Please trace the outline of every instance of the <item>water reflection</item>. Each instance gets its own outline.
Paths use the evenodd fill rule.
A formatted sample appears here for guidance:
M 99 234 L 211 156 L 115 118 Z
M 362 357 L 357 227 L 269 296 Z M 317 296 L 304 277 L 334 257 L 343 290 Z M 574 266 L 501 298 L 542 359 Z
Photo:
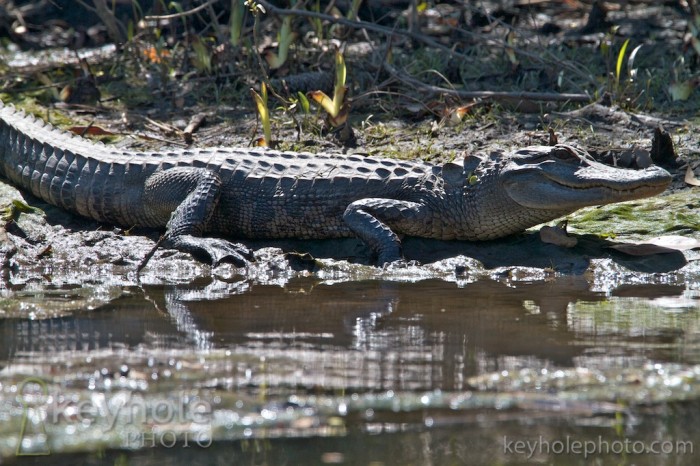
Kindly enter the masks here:
M 562 416 L 572 419 L 570 427 L 585 424 L 609 429 L 621 419 L 630 432 L 639 433 L 647 414 L 634 412 L 624 405 L 640 403 L 639 392 L 656 403 L 696 397 L 700 393 L 693 364 L 700 364 L 699 310 L 697 293 L 681 284 L 629 284 L 607 291 L 594 291 L 584 275 L 518 282 L 507 277 L 455 283 L 434 279 L 411 282 L 368 280 L 327 283 L 315 278 L 296 278 L 279 285 L 204 279 L 186 286 L 148 286 L 126 289 L 119 297 L 96 309 L 43 320 L 0 319 L 0 357 L 5 366 L 0 373 L 0 388 L 21 379 L 23 371 L 51 371 L 56 380 L 71 380 L 70 385 L 89 392 L 134 386 L 154 396 L 171 397 L 182 391 L 219 398 L 217 439 L 241 439 L 236 420 L 257 419 L 265 429 L 251 435 L 271 436 L 270 412 L 279 428 L 285 415 L 290 419 L 280 435 L 344 435 L 361 440 L 357 432 L 402 432 L 415 441 L 417 433 L 431 426 L 428 443 L 444 437 L 443 429 L 457 424 L 462 442 L 478 428 L 494 429 L 490 446 L 505 432 L 522 435 L 534 426 L 540 435 L 553 435 Z M 639 388 L 660 379 L 666 391 Z M 504 427 L 515 420 L 521 427 Z M 576 434 L 588 438 L 591 432 Z
M 597 352 L 696 363 L 695 337 L 698 333 L 698 302 L 696 293 L 679 286 L 663 284 L 628 285 L 608 293 L 593 291 L 584 276 L 572 276 L 543 281 L 523 282 L 484 280 L 459 285 L 435 279 L 409 283 L 374 280 L 325 284 L 314 278 L 290 280 L 285 286 L 227 283 L 211 279 L 187 286 L 153 286 L 135 289 L 97 310 L 60 318 L 40 320 L 0 320 L 0 332 L 3 336 L 0 357 L 6 361 L 16 354 L 95 349 L 123 345 L 130 348 L 140 345 L 208 350 L 223 347 L 268 356 L 283 354 L 306 361 L 309 366 L 343 365 L 365 374 L 351 383 L 380 389 L 463 389 L 460 380 L 476 374 L 512 366 L 515 359 L 521 364 L 571 366 L 578 356 Z

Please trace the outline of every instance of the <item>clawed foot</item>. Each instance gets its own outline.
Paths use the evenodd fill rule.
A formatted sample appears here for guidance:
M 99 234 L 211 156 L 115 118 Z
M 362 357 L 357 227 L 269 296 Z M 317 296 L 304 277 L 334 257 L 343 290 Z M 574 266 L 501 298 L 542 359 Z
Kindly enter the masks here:
M 404 259 L 401 259 L 389 262 L 385 262 L 381 267 L 383 271 L 401 269 L 418 266 L 421 264 L 417 261 L 413 260 L 408 261 Z
M 414 260 L 408 261 L 403 258 L 400 248 L 396 248 L 388 251 L 380 251 L 378 258 L 377 265 L 384 270 L 405 268 L 418 265 L 420 264 Z
M 162 244 L 163 247 L 175 249 L 192 254 L 197 259 L 209 263 L 213 266 L 217 266 L 221 263 L 231 263 L 237 267 L 244 267 L 250 262 L 254 261 L 253 251 L 240 243 L 232 243 L 222 239 L 203 237 L 197 237 L 189 235 L 181 235 L 165 239 Z
M 377 266 L 380 267 L 385 268 L 391 264 L 405 262 L 402 256 L 401 252 L 399 248 L 392 248 L 388 251 L 379 251 L 377 262 Z

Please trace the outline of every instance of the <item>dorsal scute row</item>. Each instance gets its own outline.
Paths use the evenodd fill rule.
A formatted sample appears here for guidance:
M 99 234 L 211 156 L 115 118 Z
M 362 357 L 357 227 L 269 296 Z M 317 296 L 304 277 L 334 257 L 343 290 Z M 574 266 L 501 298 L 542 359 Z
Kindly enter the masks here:
M 142 164 L 145 171 L 149 172 L 180 166 L 192 166 L 230 173 L 242 170 L 249 177 L 288 176 L 310 180 L 328 177 L 366 177 L 372 179 L 395 179 L 410 176 L 423 176 L 431 171 L 431 166 L 423 163 L 371 157 L 355 154 L 350 155 L 283 151 L 258 148 L 215 147 L 203 149 L 180 149 L 157 152 L 114 150 L 99 142 L 94 142 L 55 127 L 9 105 L 0 107 L 0 111 L 17 131 L 46 147 L 51 146 L 101 164 L 126 164 L 126 173 L 132 172 L 135 165 Z

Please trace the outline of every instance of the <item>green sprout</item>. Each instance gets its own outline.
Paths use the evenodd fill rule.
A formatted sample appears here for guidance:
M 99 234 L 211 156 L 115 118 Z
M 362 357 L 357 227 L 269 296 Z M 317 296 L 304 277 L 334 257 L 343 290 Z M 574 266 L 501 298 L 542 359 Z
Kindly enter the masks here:
M 321 41 L 323 40 L 323 27 L 322 23 L 320 19 L 316 17 L 312 17 L 310 20 L 312 24 L 317 38 Z M 315 4 L 313 7 L 313 11 L 316 13 L 322 13 L 321 5 L 320 0 L 316 0 Z
M 20 213 L 28 213 L 43 214 L 42 210 L 38 208 L 30 206 L 23 201 L 24 200 L 13 199 L 9 204 L 0 208 L 0 220 L 5 223 L 9 222 L 15 219 L 17 219 Z
M 290 46 L 297 36 L 297 34 L 292 32 L 291 24 L 292 20 L 292 16 L 285 16 L 282 21 L 282 25 L 279 33 L 278 42 L 278 54 L 270 51 L 264 56 L 271 69 L 277 69 L 284 65 L 287 60 Z
M 206 45 L 199 37 L 195 36 L 193 39 L 191 44 L 194 52 L 194 55 L 192 60 L 195 67 L 199 72 L 203 72 L 209 74 L 212 72 L 212 56 Z
M 616 66 L 615 76 L 616 82 L 616 86 L 619 87 L 619 83 L 620 79 L 622 66 L 627 47 L 630 41 L 629 37 L 623 44 L 618 54 Z
M 304 93 L 299 91 L 297 94 L 298 98 L 298 102 L 299 102 L 303 112 L 307 115 L 310 113 L 310 104 L 308 99 Z
M 267 87 L 265 83 L 262 83 L 261 88 L 261 92 L 259 95 L 252 87 L 250 90 L 256 104 L 256 107 L 262 123 L 264 137 L 256 140 L 257 146 L 268 147 L 272 146 L 270 115 L 268 107 L 268 98 Z
M 352 0 L 351 6 L 347 14 L 347 19 L 352 20 L 357 20 L 360 6 L 361 6 L 362 0 Z
M 506 39 L 506 43 L 505 52 L 510 62 L 512 71 L 515 71 L 520 65 L 514 48 L 515 44 L 515 34 L 513 30 L 507 34 Z
M 322 107 L 327 113 L 329 122 L 332 127 L 338 127 L 342 125 L 346 122 L 349 111 L 349 106 L 345 100 L 346 93 L 349 88 L 345 85 L 346 79 L 346 67 L 342 53 L 337 50 L 335 58 L 335 81 L 333 98 L 328 97 L 324 92 L 319 90 L 310 92 L 309 97 Z
M 239 46 L 241 35 L 243 24 L 243 20 L 245 12 L 246 6 L 243 0 L 231 0 L 231 11 L 230 26 L 229 39 L 232 46 Z
M 632 106 L 639 97 L 632 96 L 633 89 L 630 85 L 636 81 L 638 70 L 634 67 L 635 59 L 643 45 L 642 43 L 632 49 L 631 53 L 626 54 L 631 41 L 629 38 L 624 41 L 615 55 L 612 46 L 613 37 L 617 30 L 617 27 L 613 27 L 610 32 L 606 35 L 606 39 L 601 43 L 600 48 L 605 58 L 607 69 L 607 90 L 610 94 L 618 103 Z M 626 61 L 627 71 L 623 74 L 623 65 Z

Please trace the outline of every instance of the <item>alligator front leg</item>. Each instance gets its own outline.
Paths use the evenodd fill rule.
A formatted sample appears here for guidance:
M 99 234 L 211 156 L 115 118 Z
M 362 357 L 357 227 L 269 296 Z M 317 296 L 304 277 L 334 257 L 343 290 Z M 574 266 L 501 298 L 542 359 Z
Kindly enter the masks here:
M 378 256 L 378 264 L 381 265 L 402 260 L 401 242 L 397 233 L 412 234 L 416 224 L 421 222 L 424 212 L 423 206 L 419 203 L 380 198 L 369 198 L 356 201 L 350 204 L 346 209 L 343 216 L 344 220 L 351 230 L 369 246 Z
M 178 167 L 155 173 L 146 181 L 144 198 L 152 217 L 169 216 L 162 245 L 171 248 L 192 254 L 195 258 L 216 265 L 222 262 L 230 262 L 237 266 L 243 266 L 253 259 L 252 251 L 243 245 L 231 243 L 223 239 L 202 237 L 207 225 L 217 206 L 221 191 L 221 180 L 218 174 L 204 168 Z

